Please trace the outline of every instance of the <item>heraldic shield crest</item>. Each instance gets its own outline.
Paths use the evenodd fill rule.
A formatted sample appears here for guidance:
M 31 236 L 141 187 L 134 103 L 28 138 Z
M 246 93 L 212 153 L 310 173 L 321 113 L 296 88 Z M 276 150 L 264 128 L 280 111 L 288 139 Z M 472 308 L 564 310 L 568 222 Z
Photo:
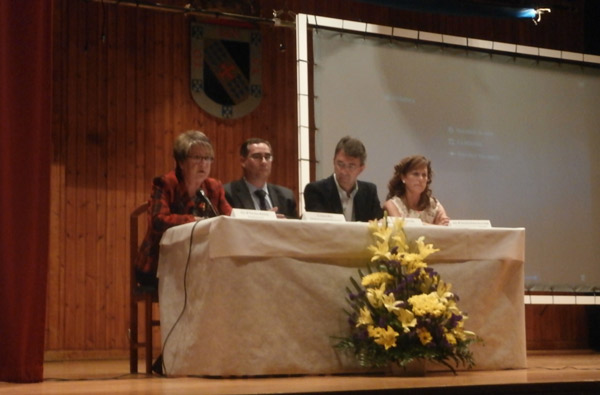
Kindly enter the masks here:
M 207 24 L 192 22 L 190 27 L 191 37 L 191 93 L 195 101 L 203 110 L 219 118 L 232 119 L 241 117 L 248 114 L 258 106 L 262 97 L 261 74 L 261 37 L 259 29 L 227 25 Z

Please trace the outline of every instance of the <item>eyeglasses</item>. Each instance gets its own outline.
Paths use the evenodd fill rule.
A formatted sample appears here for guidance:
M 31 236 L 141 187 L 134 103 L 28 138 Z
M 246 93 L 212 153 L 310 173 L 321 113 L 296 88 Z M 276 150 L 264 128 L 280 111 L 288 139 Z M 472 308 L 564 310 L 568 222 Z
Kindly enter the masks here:
M 213 158 L 215 157 L 209 156 L 191 155 L 188 155 L 187 158 L 188 158 L 195 161 L 211 162 L 215 159 Z
M 254 153 L 247 156 L 251 157 L 250 158 L 258 161 L 262 161 L 263 159 L 267 161 L 272 161 L 273 159 L 273 155 L 269 153 L 265 154 L 258 153 Z
M 356 170 L 359 166 L 353 163 L 347 163 L 339 161 L 335 161 L 335 166 L 341 169 L 346 169 L 351 171 Z

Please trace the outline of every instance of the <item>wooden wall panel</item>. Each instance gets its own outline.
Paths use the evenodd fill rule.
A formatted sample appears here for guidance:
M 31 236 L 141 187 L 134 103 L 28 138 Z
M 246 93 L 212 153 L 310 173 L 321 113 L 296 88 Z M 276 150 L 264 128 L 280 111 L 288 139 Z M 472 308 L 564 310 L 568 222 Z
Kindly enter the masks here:
M 83 0 L 55 0 L 53 124 L 53 147 L 51 207 L 51 235 L 46 346 L 48 359 L 113 356 L 127 354 L 128 213 L 148 198 L 151 179 L 173 168 L 171 153 L 174 136 L 187 129 L 201 129 L 212 139 L 217 154 L 211 175 L 226 182 L 240 177 L 239 146 L 247 137 L 264 137 L 272 142 L 275 158 L 271 182 L 288 186 L 297 193 L 297 158 L 295 33 L 292 29 L 262 26 L 263 99 L 255 111 L 239 120 L 220 120 L 206 114 L 193 101 L 189 89 L 189 17 L 180 14 Z M 284 8 L 295 11 L 398 26 L 414 29 L 507 41 L 523 36 L 526 44 L 552 48 L 562 44 L 566 50 L 580 51 L 583 39 L 575 21 L 561 30 L 542 25 L 538 28 L 510 21 L 494 21 L 492 30 L 487 20 L 439 16 L 397 11 L 344 0 L 260 0 L 261 17 L 270 17 L 272 10 Z M 188 1 L 165 0 L 161 3 L 184 4 Z
M 590 333 L 590 323 L 588 317 L 591 311 L 590 306 L 578 305 L 525 305 L 526 321 L 527 350 L 581 349 L 589 348 L 590 344 L 590 336 L 595 334 Z
M 255 112 L 239 120 L 219 120 L 204 113 L 192 99 L 189 89 L 189 16 L 83 1 L 58 0 L 56 4 L 54 79 L 55 100 L 53 134 L 54 138 L 52 184 L 52 223 L 46 348 L 48 358 L 73 358 L 85 356 L 124 355 L 127 348 L 128 214 L 135 206 L 148 198 L 151 179 L 172 169 L 172 141 L 179 132 L 194 128 L 202 130 L 212 139 L 217 153 L 212 175 L 226 182 L 240 177 L 239 143 L 252 136 L 264 137 L 272 142 L 276 158 L 272 181 L 297 190 L 295 94 L 295 35 L 293 31 L 263 27 L 263 100 Z M 282 41 L 289 50 L 278 51 Z

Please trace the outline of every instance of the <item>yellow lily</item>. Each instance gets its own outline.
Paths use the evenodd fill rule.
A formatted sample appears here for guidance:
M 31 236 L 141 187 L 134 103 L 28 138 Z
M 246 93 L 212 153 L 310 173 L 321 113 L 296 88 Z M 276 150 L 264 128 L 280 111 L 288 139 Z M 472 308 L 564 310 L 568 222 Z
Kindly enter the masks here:
M 416 326 L 417 320 L 412 312 L 403 308 L 398 308 L 396 312 L 395 310 L 394 312 L 398 317 L 402 325 L 404 333 L 409 333 L 410 329 Z
M 370 310 L 368 307 L 365 307 L 361 308 L 360 313 L 356 327 L 358 327 L 362 325 L 373 325 L 373 322 Z
M 385 291 L 385 286 L 387 285 L 383 282 L 379 288 L 371 288 L 367 290 L 366 295 L 367 298 L 369 302 L 374 308 L 378 308 L 383 306 L 383 304 L 382 297 Z
M 387 350 L 392 347 L 396 347 L 396 339 L 399 335 L 392 327 L 388 325 L 386 329 L 378 327 L 369 327 L 369 336 L 373 338 L 376 343 L 383 346 Z
M 368 249 L 373 255 L 371 259 L 371 262 L 382 260 L 388 261 L 392 258 L 392 254 L 390 253 L 390 249 L 387 241 L 383 241 L 381 242 L 377 242 L 373 245 L 369 246 Z
M 399 308 L 398 306 L 403 302 L 397 301 L 396 302 L 395 297 L 393 293 L 388 293 L 390 294 L 386 294 L 382 295 L 382 301 L 384 306 L 388 311 L 389 312 L 393 312 L 397 311 Z
M 417 247 L 419 251 L 419 255 L 421 255 L 421 259 L 425 259 L 430 255 L 440 250 L 438 249 L 433 247 L 433 244 L 425 244 L 424 241 L 424 236 L 420 236 L 415 242 Z

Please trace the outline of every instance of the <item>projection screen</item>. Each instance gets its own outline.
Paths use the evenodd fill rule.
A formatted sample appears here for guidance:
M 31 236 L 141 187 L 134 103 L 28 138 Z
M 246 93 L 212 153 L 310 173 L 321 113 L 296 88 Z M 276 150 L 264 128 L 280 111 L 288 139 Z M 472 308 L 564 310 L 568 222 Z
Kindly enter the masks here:
M 526 287 L 561 290 L 590 291 L 600 286 L 600 74 L 599 66 L 469 48 L 313 27 L 312 32 L 314 87 L 315 155 L 317 180 L 330 175 L 335 144 L 344 135 L 356 136 L 365 143 L 368 152 L 367 167 L 359 178 L 376 183 L 382 204 L 386 199 L 388 182 L 392 175 L 394 165 L 407 155 L 422 154 L 431 159 L 434 173 L 432 189 L 452 219 L 489 219 L 494 227 L 526 227 Z

